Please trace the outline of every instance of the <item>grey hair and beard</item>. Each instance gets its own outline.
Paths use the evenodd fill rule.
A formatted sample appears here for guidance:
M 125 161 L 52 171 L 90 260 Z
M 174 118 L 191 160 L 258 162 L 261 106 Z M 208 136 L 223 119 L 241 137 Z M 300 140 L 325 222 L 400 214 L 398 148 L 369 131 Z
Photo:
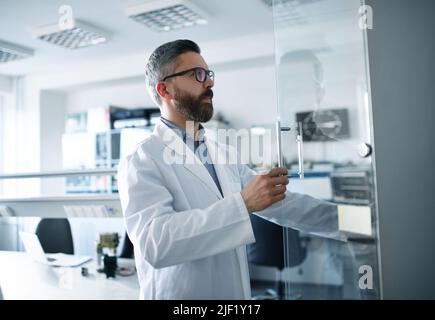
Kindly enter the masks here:
M 212 102 L 208 102 L 202 101 L 204 97 L 213 97 L 213 90 L 209 89 L 198 97 L 193 96 L 187 92 L 184 92 L 175 87 L 174 103 L 177 111 L 189 120 L 203 123 L 208 121 L 212 118 L 213 114 L 213 106 Z

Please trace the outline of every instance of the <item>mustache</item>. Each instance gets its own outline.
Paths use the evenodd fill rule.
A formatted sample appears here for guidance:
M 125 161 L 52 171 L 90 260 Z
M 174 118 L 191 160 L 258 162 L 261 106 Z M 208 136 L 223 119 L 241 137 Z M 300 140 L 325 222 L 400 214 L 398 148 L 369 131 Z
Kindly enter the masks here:
M 214 93 L 213 92 L 211 89 L 208 89 L 199 97 L 202 98 L 206 97 L 213 98 Z

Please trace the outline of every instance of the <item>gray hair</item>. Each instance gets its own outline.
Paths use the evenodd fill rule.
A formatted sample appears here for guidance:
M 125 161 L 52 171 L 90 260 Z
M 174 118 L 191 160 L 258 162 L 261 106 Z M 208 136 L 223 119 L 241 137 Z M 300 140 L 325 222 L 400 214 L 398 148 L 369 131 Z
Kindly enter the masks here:
M 195 52 L 200 54 L 200 48 L 196 43 L 190 40 L 177 40 L 163 44 L 158 47 L 150 56 L 145 69 L 145 78 L 147 87 L 150 95 L 154 102 L 159 106 L 161 105 L 161 100 L 156 90 L 156 84 L 164 78 L 174 72 L 176 68 L 177 60 L 178 56 L 187 52 Z

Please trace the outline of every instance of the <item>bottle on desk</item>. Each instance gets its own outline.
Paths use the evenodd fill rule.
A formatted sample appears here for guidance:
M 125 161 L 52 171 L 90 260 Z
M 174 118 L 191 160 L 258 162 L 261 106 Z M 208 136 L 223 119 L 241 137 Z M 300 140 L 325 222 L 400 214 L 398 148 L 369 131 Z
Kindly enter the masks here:
M 103 259 L 103 248 L 100 242 L 99 243 L 98 241 L 96 250 L 97 254 L 97 268 L 101 268 L 102 267 Z

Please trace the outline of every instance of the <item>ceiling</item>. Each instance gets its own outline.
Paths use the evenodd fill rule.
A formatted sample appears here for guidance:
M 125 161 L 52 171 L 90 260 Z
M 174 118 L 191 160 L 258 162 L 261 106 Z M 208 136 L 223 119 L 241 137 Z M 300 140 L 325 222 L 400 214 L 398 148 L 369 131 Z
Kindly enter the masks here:
M 33 49 L 35 54 L 31 58 L 0 64 L 0 74 L 15 75 L 48 72 L 52 70 L 79 63 L 97 61 L 103 58 L 108 59 L 130 55 L 134 53 L 144 53 L 167 41 L 180 38 L 188 38 L 200 43 L 220 40 L 273 31 L 271 9 L 260 0 L 189 0 L 208 13 L 208 24 L 162 33 L 155 32 L 140 24 L 126 17 L 123 9 L 127 6 L 142 3 L 146 1 L 116 0 L 46 0 L 40 1 L 18 0 L 0 0 L 0 39 Z M 61 5 L 71 5 L 75 18 L 92 24 L 111 33 L 112 37 L 108 43 L 92 47 L 70 50 L 47 43 L 34 38 L 31 33 L 31 29 L 45 24 L 56 23 L 60 16 L 57 11 Z

